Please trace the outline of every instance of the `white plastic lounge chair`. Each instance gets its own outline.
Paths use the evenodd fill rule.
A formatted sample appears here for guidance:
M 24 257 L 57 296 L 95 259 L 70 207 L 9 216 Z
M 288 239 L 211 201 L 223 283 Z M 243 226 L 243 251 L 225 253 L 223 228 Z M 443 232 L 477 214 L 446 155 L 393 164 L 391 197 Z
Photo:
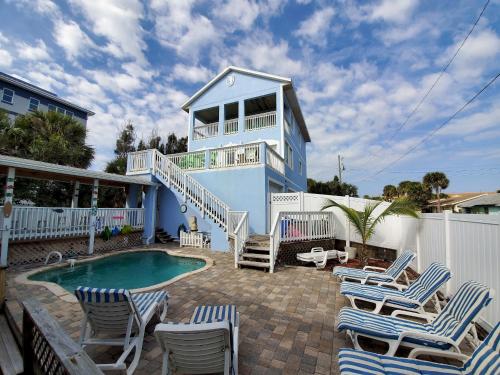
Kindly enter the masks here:
M 363 284 L 370 283 L 375 283 L 375 284 L 396 282 L 403 272 L 408 285 L 409 283 L 408 277 L 405 270 L 416 256 L 412 251 L 406 250 L 394 261 L 390 267 L 386 269 L 379 267 L 365 266 L 362 270 L 353 268 L 337 266 L 333 270 L 333 275 L 339 277 L 342 281 L 349 280 L 359 281 Z M 371 270 L 377 270 L 382 272 L 376 272 Z
M 365 301 L 375 304 L 375 308 L 372 312 L 378 314 L 384 305 L 389 307 L 417 312 L 421 314 L 427 314 L 424 307 L 429 300 L 433 297 L 435 298 L 434 304 L 437 312 L 441 311 L 439 301 L 437 298 L 437 292 L 441 286 L 449 280 L 451 276 L 451 272 L 442 264 L 435 262 L 430 265 L 409 287 L 401 284 L 389 283 L 378 285 L 369 285 L 351 282 L 342 282 L 341 285 L 340 293 L 348 298 L 351 303 L 352 307 L 357 309 L 356 301 Z M 395 289 L 389 287 L 395 287 Z
M 459 344 L 472 329 L 474 342 L 478 343 L 474 323 L 479 314 L 491 301 L 494 291 L 474 281 L 463 284 L 447 305 L 443 309 L 432 321 L 429 316 L 401 310 L 395 310 L 390 317 L 351 308 L 342 308 L 339 314 L 337 327 L 340 331 L 345 330 L 352 340 L 356 350 L 363 350 L 358 341 L 359 335 L 388 343 L 389 347 L 387 354 L 393 356 L 400 345 L 412 348 L 427 347 L 443 350 L 453 349 L 460 354 Z M 399 318 L 400 315 L 425 319 L 428 323 L 422 323 Z
M 239 326 L 239 314 L 234 305 L 224 305 L 220 306 L 197 306 L 189 324 L 165 323 L 156 325 L 155 335 L 163 352 L 163 360 L 162 375 L 170 374 L 172 370 L 178 373 L 203 374 L 220 373 L 238 375 L 238 348 Z
M 169 294 L 164 291 L 159 291 L 147 293 L 136 293 L 132 294 L 126 289 L 107 289 L 79 287 L 74 292 L 84 312 L 84 318 L 82 322 L 80 338 L 80 345 L 84 347 L 90 345 L 113 346 L 123 346 L 124 352 L 115 363 L 103 364 L 96 364 L 101 370 L 126 370 L 126 374 L 131 374 L 135 371 L 140 359 L 145 331 L 147 324 L 155 314 L 159 314 L 160 320 L 164 321 L 167 311 Z M 135 348 L 134 358 L 127 369 L 125 361 Z
M 431 349 L 419 349 L 418 355 L 432 355 L 438 357 L 448 358 L 457 360 L 463 363 L 462 367 L 453 366 L 448 364 L 436 363 L 415 359 L 417 357 L 409 358 L 392 357 L 368 352 L 361 352 L 350 349 L 341 349 L 339 353 L 339 365 L 341 375 L 362 375 L 406 374 L 411 375 L 433 374 L 437 375 L 441 374 L 445 375 L 495 375 L 500 373 L 500 323 L 497 324 L 487 337 L 473 353 L 470 357 L 457 353 L 438 351 Z
M 347 252 L 340 251 L 336 250 L 329 250 L 325 251 L 322 247 L 313 247 L 309 253 L 298 253 L 296 256 L 297 260 L 304 262 L 314 262 L 318 269 L 323 269 L 326 265 L 327 261 L 331 259 L 337 259 L 341 263 L 346 263 L 348 260 L 348 256 Z

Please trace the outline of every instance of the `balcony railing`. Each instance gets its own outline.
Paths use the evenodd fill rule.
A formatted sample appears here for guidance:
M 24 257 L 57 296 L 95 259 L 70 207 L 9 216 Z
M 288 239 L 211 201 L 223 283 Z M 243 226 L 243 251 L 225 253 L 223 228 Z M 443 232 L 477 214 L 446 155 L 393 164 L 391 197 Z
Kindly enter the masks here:
M 218 134 L 218 122 L 213 122 L 215 123 L 212 123 L 200 126 L 197 126 L 193 128 L 193 139 L 196 140 L 208 138 L 217 136 Z
M 238 132 L 238 120 L 237 118 L 235 119 L 226 120 L 224 123 L 224 133 L 225 135 L 234 134 Z
M 166 157 L 173 163 L 180 168 L 189 170 L 204 169 L 206 165 L 206 155 L 205 151 L 199 151 L 195 152 L 191 152 L 169 155 Z
M 245 118 L 245 130 L 250 131 L 257 130 L 263 128 L 272 127 L 276 125 L 276 111 L 271 111 L 269 112 L 247 116 Z
M 259 144 L 248 144 L 250 145 L 238 146 L 234 146 L 215 149 L 210 150 L 210 169 L 226 168 L 231 167 L 252 165 L 255 164 L 260 164 L 260 149 Z
M 285 167 L 284 160 L 275 150 L 270 147 L 266 147 L 266 163 L 269 167 L 282 174 L 286 173 L 285 172 Z

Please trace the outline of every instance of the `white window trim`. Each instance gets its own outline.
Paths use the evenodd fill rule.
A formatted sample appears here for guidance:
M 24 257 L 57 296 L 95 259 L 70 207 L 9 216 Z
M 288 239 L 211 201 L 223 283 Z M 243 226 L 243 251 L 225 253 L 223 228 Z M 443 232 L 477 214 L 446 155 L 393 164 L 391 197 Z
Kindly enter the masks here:
M 40 104 L 40 100 L 36 98 L 32 97 L 29 98 L 28 106 L 28 110 L 34 112 L 34 111 L 38 111 Z M 32 100 L 36 100 L 37 102 L 37 104 L 36 109 L 31 109 L 31 102 Z
M 8 88 L 4 88 L 2 91 L 2 102 L 8 104 L 14 104 L 14 102 L 15 90 L 10 89 Z M 10 102 L 5 100 L 4 99 L 5 91 L 7 90 L 12 92 L 12 98 Z

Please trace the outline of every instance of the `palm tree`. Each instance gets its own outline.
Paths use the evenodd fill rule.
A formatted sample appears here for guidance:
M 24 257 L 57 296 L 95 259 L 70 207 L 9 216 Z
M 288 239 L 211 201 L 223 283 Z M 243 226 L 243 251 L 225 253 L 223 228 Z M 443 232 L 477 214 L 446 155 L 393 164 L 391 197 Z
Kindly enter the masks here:
M 383 196 L 385 200 L 390 201 L 391 201 L 398 196 L 398 192 L 396 186 L 392 185 L 386 185 L 383 190 Z
M 424 186 L 430 187 L 436 192 L 437 198 L 437 208 L 438 212 L 441 212 L 440 197 L 441 190 L 447 188 L 449 184 L 449 180 L 443 172 L 429 172 L 424 176 L 423 181 Z
M 362 211 L 358 211 L 342 204 L 337 203 L 332 200 L 327 199 L 321 210 L 325 210 L 332 207 L 338 207 L 343 211 L 356 231 L 361 236 L 362 242 L 362 247 L 360 253 L 360 260 L 363 266 L 366 266 L 368 258 L 367 253 L 367 243 L 374 233 L 377 225 L 387 217 L 393 215 L 403 215 L 418 218 L 418 214 L 415 210 L 412 202 L 405 199 L 394 200 L 390 205 L 377 214 L 375 214 L 375 210 L 384 202 L 367 203 Z

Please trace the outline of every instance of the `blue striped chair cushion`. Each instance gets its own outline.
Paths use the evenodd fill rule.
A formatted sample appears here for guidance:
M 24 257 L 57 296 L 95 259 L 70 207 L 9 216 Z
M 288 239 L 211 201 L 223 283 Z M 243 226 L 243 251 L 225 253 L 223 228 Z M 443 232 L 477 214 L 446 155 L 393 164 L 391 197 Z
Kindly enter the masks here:
M 451 365 L 429 362 L 413 359 L 385 356 L 374 353 L 358 351 L 351 349 L 341 349 L 339 353 L 339 361 L 340 373 L 343 375 L 382 375 L 389 374 L 393 375 L 400 374 L 410 375 L 439 374 L 446 374 L 450 375 L 457 374 L 461 374 L 460 369 Z
M 404 292 L 405 297 L 423 302 L 425 301 L 438 291 L 439 288 L 451 278 L 451 272 L 443 265 L 437 262 L 433 262 Z
M 128 290 L 124 289 L 93 288 L 80 286 L 75 289 L 75 295 L 80 302 L 87 303 L 109 303 L 129 301 L 130 299 L 130 294 Z
M 492 375 L 500 373 L 500 323 L 497 323 L 488 336 L 478 347 L 468 361 L 463 366 L 464 374 L 469 374 Z
M 148 310 L 151 305 L 155 304 L 159 304 L 169 299 L 169 294 L 165 291 L 155 291 L 153 292 L 137 293 L 133 293 L 131 297 L 140 315 L 143 316 L 146 311 Z
M 374 285 L 366 285 L 358 283 L 352 282 L 342 282 L 341 284 L 340 293 L 345 296 L 352 296 L 367 299 L 375 302 L 382 301 L 386 296 L 405 297 L 405 293 L 395 289 Z M 410 308 L 416 308 L 419 306 L 416 304 L 408 303 L 401 301 L 397 301 L 388 299 L 387 302 L 393 304 Z
M 346 267 L 336 266 L 333 270 L 333 275 L 340 277 L 347 277 L 355 279 L 365 279 L 368 275 L 376 277 L 370 277 L 370 280 L 378 282 L 390 282 L 394 279 L 392 277 L 387 275 L 384 273 L 369 271 L 365 271 L 361 269 L 352 268 Z
M 416 254 L 410 250 L 404 250 L 397 258 L 386 271 L 385 273 L 395 279 L 397 279 L 401 274 L 408 266 L 413 259 L 415 258 Z
M 230 322 L 232 328 L 234 327 L 236 316 L 237 311 L 236 306 L 231 304 L 232 305 L 207 305 L 197 306 L 191 318 L 191 323 L 205 323 L 218 322 L 226 320 Z

